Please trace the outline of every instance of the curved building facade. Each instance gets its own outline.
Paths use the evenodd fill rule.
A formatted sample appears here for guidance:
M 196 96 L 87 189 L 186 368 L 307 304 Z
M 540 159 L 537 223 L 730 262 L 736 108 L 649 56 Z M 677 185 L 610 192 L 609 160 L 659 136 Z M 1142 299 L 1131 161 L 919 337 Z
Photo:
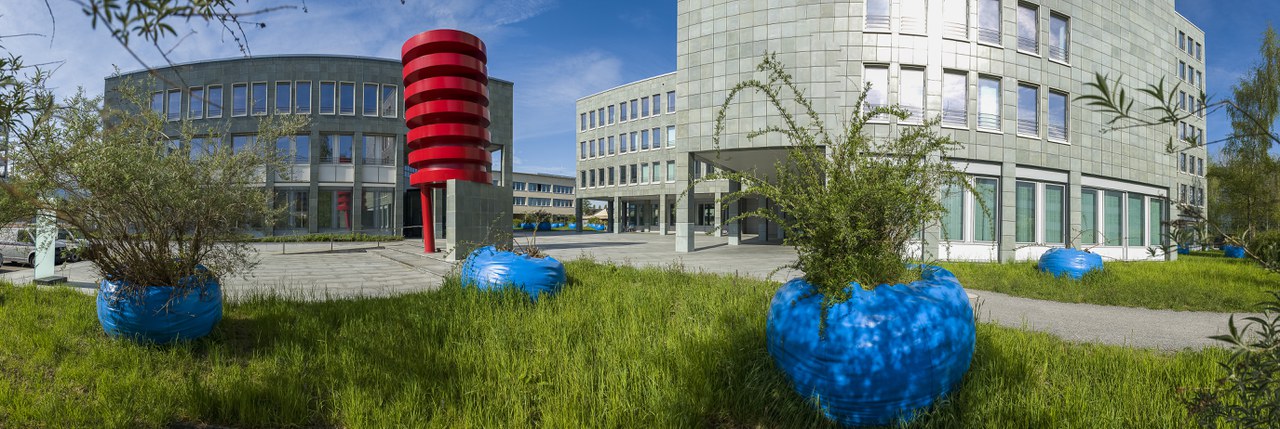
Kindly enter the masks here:
M 269 115 L 308 115 L 310 124 L 297 135 L 277 141 L 276 148 L 292 158 L 291 175 L 267 174 L 262 185 L 270 189 L 286 215 L 273 225 L 264 225 L 255 232 L 267 235 L 279 235 L 350 231 L 378 234 L 420 235 L 421 220 L 418 191 L 407 184 L 412 170 L 407 165 L 401 60 L 342 56 L 301 55 L 297 56 L 272 56 L 206 61 L 118 75 L 106 78 L 105 96 L 107 105 L 121 103 L 114 89 L 128 78 L 149 86 L 152 108 L 170 121 L 175 133 L 185 119 L 200 129 L 218 130 L 217 135 L 201 135 L 189 143 L 175 142 L 193 157 L 216 146 L 237 147 L 255 139 L 259 118 Z M 489 147 L 502 171 L 511 171 L 512 113 L 512 83 L 490 80 L 493 143 Z M 449 209 L 443 206 L 434 208 L 439 214 Z M 494 178 L 503 183 L 510 177 Z
M 954 189 L 941 197 L 950 210 L 940 225 L 928 226 L 916 248 L 928 259 L 1007 261 L 1037 258 L 1046 249 L 1069 244 L 1122 260 L 1163 259 L 1166 223 L 1180 202 L 1204 208 L 1204 166 L 1207 155 L 1203 147 L 1168 153 L 1167 144 L 1204 136 L 1205 120 L 1199 112 L 1204 81 L 1204 33 L 1175 11 L 1173 0 L 1039 1 L 983 0 L 871 0 L 810 2 L 800 5 L 741 0 L 679 0 L 678 7 L 675 133 L 681 137 L 672 158 L 677 173 L 673 189 L 685 189 L 701 162 L 732 170 L 768 172 L 789 143 L 774 135 L 747 141 L 744 133 L 779 120 L 759 96 L 747 95 L 729 107 L 727 129 L 718 152 L 712 142 L 716 115 L 729 90 L 738 82 L 759 77 L 754 68 L 769 53 L 775 53 L 830 126 L 851 115 L 864 84 L 872 84 L 867 105 L 901 105 L 913 114 L 909 120 L 882 120 L 866 130 L 879 139 L 929 118 L 942 117 L 942 132 L 964 144 L 947 159 L 964 169 L 980 195 Z M 1179 85 L 1174 96 L 1187 119 L 1175 125 L 1104 131 L 1106 118 L 1077 100 L 1098 72 L 1123 77 L 1130 87 L 1158 81 Z M 673 211 L 677 251 L 691 251 L 699 208 L 695 200 L 680 200 Z M 742 231 L 731 225 L 731 245 Z M 990 202 L 986 211 L 977 201 Z

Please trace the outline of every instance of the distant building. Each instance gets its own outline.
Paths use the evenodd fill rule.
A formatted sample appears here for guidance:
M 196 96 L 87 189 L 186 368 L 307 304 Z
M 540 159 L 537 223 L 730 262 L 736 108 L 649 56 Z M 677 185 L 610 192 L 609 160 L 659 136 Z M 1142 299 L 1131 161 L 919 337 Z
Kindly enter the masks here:
M 574 177 L 548 174 L 528 173 L 513 172 L 512 177 L 513 205 L 513 214 L 516 219 L 520 219 L 522 215 L 542 210 L 559 219 L 566 219 L 575 215 L 575 186 Z
M 106 77 L 105 104 L 121 107 L 122 101 L 116 89 L 125 79 L 137 79 L 151 95 L 150 108 L 169 120 L 168 130 L 175 136 L 183 120 L 190 120 L 197 128 L 217 130 L 215 134 L 198 136 L 190 142 L 174 141 L 175 149 L 194 157 L 219 147 L 238 150 L 256 139 L 259 118 L 269 115 L 307 115 L 311 124 L 298 135 L 276 141 L 276 148 L 292 157 L 292 175 L 268 175 L 262 185 L 272 190 L 277 206 L 286 212 L 283 218 L 254 232 L 266 235 L 281 235 L 355 231 L 364 233 L 421 236 L 421 208 L 417 189 L 409 185 L 405 141 L 407 130 L 404 118 L 402 62 L 398 59 L 324 55 L 284 55 L 202 61 Z M 494 170 L 511 171 L 513 83 L 490 78 L 489 83 L 492 144 Z M 437 231 L 444 231 L 444 204 L 436 204 Z

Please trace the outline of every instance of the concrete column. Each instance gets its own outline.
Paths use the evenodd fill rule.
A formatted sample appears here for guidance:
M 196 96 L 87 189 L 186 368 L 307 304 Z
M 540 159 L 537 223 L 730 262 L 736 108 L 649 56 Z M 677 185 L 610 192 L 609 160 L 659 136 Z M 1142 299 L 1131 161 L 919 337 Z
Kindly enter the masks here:
M 722 211 L 723 209 L 721 201 L 724 193 L 716 192 L 714 196 L 714 213 L 713 211 L 714 218 L 712 235 L 718 237 L 722 235 L 722 224 L 724 220 L 722 217 Z
M 574 212 L 576 227 L 576 232 L 581 233 L 584 225 L 583 218 L 583 204 L 584 200 L 579 198 L 575 198 L 574 208 Z
M 646 217 L 649 202 L 646 200 L 637 203 L 636 218 L 636 225 L 637 232 L 646 231 L 648 223 Z
M 317 127 L 313 126 L 310 137 L 311 146 L 310 150 L 309 169 L 308 202 L 308 224 L 307 228 L 309 233 L 315 233 L 319 232 L 318 218 L 319 182 L 319 169 L 320 151 L 316 149 L 325 143 Z
M 610 220 L 613 224 L 613 232 L 616 234 L 620 234 L 625 226 L 624 217 L 624 210 L 623 203 L 620 197 L 615 196 L 612 200 L 610 210 L 609 212 Z
M 363 232 L 363 211 L 364 206 L 363 197 L 363 179 L 362 175 L 363 169 L 363 133 L 358 131 L 353 135 L 352 150 L 353 184 L 352 188 L 351 205 L 350 209 L 351 215 L 351 230 L 354 232 Z
M 514 172 L 513 168 L 514 158 L 513 141 L 503 146 L 502 153 L 502 175 L 501 186 L 512 190 Z
M 696 193 L 691 190 L 683 197 L 677 200 L 675 213 L 676 217 L 676 237 L 675 250 L 679 253 L 687 253 L 695 250 L 695 242 L 694 231 L 696 206 L 694 200 Z M 686 153 L 681 156 L 676 156 L 677 177 L 676 188 L 681 190 L 688 189 L 694 176 L 694 160 L 691 153 Z
M 664 236 L 668 234 L 668 224 L 667 220 L 669 216 L 668 213 L 668 207 L 669 205 L 666 192 L 659 195 L 658 210 L 658 216 L 659 230 L 660 234 Z
M 1016 244 L 1016 207 L 1013 203 L 1016 199 L 1016 163 L 1007 161 L 1001 164 L 1000 191 L 993 212 L 998 215 L 996 236 L 998 240 L 998 262 L 1014 262 Z
M 740 245 L 741 239 L 741 234 L 740 221 L 727 222 L 724 226 L 728 236 L 728 244 L 734 246 Z M 735 200 L 726 205 L 726 219 L 731 219 L 739 215 L 739 202 Z M 730 193 L 738 192 L 741 188 L 740 182 L 730 181 L 728 185 Z
M 394 172 L 395 182 L 394 194 L 392 205 L 392 231 L 402 235 L 404 234 L 405 217 L 404 196 L 407 185 L 407 179 L 403 174 L 406 161 L 404 152 L 406 135 L 402 134 L 396 136 L 396 149 L 395 168 Z

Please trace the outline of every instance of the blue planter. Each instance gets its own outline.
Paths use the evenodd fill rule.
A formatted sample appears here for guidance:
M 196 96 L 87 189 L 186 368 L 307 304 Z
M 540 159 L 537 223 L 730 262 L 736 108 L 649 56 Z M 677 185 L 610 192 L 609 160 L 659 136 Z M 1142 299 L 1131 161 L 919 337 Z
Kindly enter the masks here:
M 196 339 L 207 335 L 222 318 L 223 298 L 218 281 L 210 276 L 202 280 L 196 276 L 182 278 L 183 290 L 181 296 L 175 296 L 175 288 L 170 286 L 150 286 L 140 295 L 123 293 L 120 289 L 122 282 L 103 280 L 97 296 L 97 313 L 101 326 L 109 336 L 159 344 Z
M 1245 250 L 1243 247 L 1232 245 L 1223 245 L 1222 247 L 1224 254 L 1227 258 L 1245 258 Z
M 1182 246 L 1178 246 L 1177 249 L 1177 253 L 1181 255 L 1187 255 L 1190 253 L 1190 249 L 1187 247 Z
M 1047 251 L 1039 258 L 1038 267 L 1040 271 L 1049 273 L 1056 277 L 1068 276 L 1072 279 L 1079 280 L 1087 273 L 1094 270 L 1103 271 L 1103 262 L 1100 255 L 1070 248 L 1054 248 Z
M 826 338 L 819 338 L 822 296 L 803 279 L 794 279 L 782 286 L 772 299 L 767 322 L 767 347 L 776 364 L 786 375 L 801 396 L 815 400 L 826 417 L 845 425 L 885 425 L 913 418 L 915 413 L 954 389 L 967 371 L 973 356 L 976 338 L 972 307 L 963 288 L 951 273 L 941 268 L 927 265 L 923 279 L 906 285 L 882 285 L 872 291 L 866 291 L 856 284 L 851 285 L 852 298 L 829 309 L 826 320 Z
M 468 256 L 462 267 L 460 276 L 463 287 L 474 287 L 484 290 L 493 290 L 508 287 L 516 287 L 523 291 L 536 301 L 541 293 L 553 294 L 559 291 L 567 282 L 563 264 L 551 257 L 534 258 L 505 251 L 500 251 L 489 245 L 476 250 Z

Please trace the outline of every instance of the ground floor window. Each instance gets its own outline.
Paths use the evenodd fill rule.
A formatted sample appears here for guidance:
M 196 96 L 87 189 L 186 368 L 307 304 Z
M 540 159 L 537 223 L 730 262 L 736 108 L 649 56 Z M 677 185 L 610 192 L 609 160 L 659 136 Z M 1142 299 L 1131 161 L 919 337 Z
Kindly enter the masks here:
M 352 212 L 352 189 L 322 189 L 319 191 L 317 215 L 319 229 L 330 229 L 351 230 Z
M 394 218 L 394 189 L 364 189 L 362 193 L 362 200 L 363 212 L 361 218 L 362 229 L 366 231 L 388 231 L 393 228 Z
M 282 211 L 281 215 L 276 219 L 275 228 L 282 229 L 304 229 L 308 228 L 308 190 L 303 189 L 301 190 L 276 190 L 275 195 L 274 202 L 276 209 Z
M 698 213 L 697 224 L 699 226 L 713 226 L 715 223 L 715 203 L 703 203 L 698 205 L 697 215 Z
M 1086 245 L 1102 243 L 1108 246 L 1157 246 L 1163 244 L 1165 209 L 1165 199 L 1136 193 L 1111 190 L 1083 189 L 1081 196 L 1081 208 L 1080 243 Z M 1099 197 L 1103 201 L 1098 204 Z
M 974 193 L 962 187 L 954 185 L 943 189 L 943 204 L 946 210 L 942 219 L 943 240 L 956 241 L 989 242 L 996 240 L 996 220 L 998 213 L 998 180 L 994 178 L 974 177 L 971 183 Z
M 1015 228 L 1015 241 L 1024 243 L 1062 244 L 1065 240 L 1066 213 L 1065 208 L 1065 189 L 1064 185 L 1023 181 L 1018 181 L 1016 185 L 1015 198 L 1016 223 Z

